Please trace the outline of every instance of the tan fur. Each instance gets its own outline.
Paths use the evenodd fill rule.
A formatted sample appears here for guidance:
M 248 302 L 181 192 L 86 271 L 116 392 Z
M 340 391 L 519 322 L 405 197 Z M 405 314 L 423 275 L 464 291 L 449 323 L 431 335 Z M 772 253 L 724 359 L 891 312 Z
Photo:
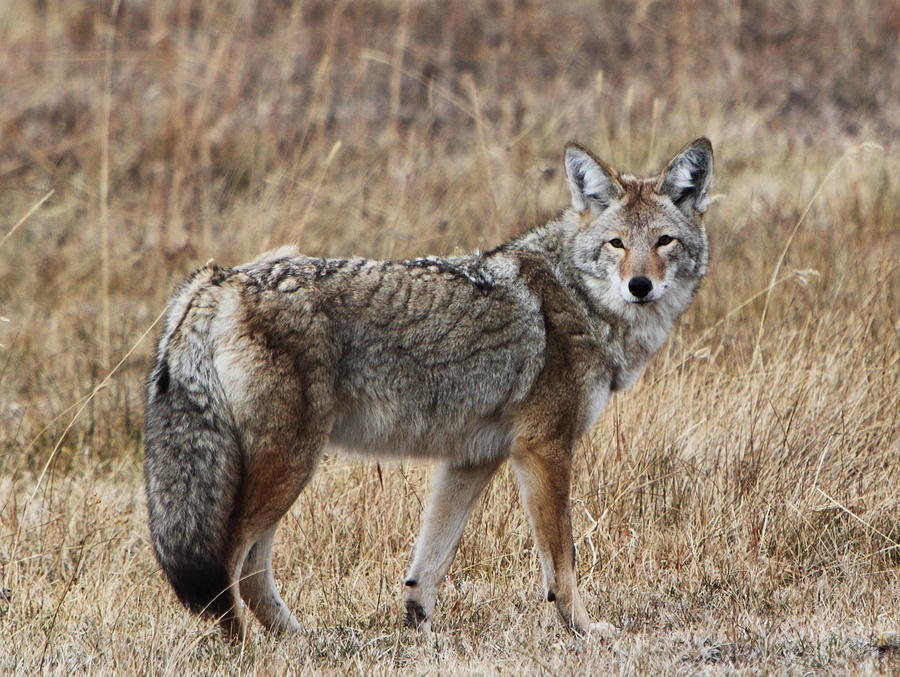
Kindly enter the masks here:
M 240 640 L 246 631 L 245 604 L 268 630 L 293 633 L 301 628 L 279 595 L 271 568 L 275 527 L 308 482 L 326 444 L 364 453 L 436 458 L 439 462 L 406 581 L 405 608 L 407 625 L 430 630 L 440 584 L 449 569 L 471 510 L 503 460 L 511 459 L 541 561 L 546 597 L 554 602 L 565 627 L 578 634 L 610 635 L 612 625 L 591 623 L 577 587 L 569 495 L 574 451 L 579 437 L 595 422 L 612 392 L 630 387 L 688 304 L 706 270 L 707 242 L 702 222 L 712 170 L 711 146 L 701 138 L 677 155 L 658 178 L 640 179 L 617 173 L 576 143 L 567 146 L 564 160 L 573 203 L 560 217 L 483 255 L 396 261 L 311 258 L 285 247 L 231 270 L 208 266 L 196 272 L 173 298 L 148 386 L 146 433 L 146 481 L 151 534 L 157 558 L 180 599 L 194 611 L 218 617 L 227 635 Z M 660 246 L 661 233 L 674 239 Z

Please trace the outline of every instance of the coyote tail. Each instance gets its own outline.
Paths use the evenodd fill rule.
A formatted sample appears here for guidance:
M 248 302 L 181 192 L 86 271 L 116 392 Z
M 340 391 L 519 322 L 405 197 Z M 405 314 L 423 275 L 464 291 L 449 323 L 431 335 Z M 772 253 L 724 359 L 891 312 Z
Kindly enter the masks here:
M 231 524 L 241 480 L 242 468 L 241 444 L 216 374 L 207 332 L 213 313 L 192 307 L 204 271 L 200 270 L 173 300 L 168 315 L 168 326 L 160 342 L 155 367 L 148 380 L 145 428 L 145 479 L 151 540 L 156 557 L 180 601 L 193 612 L 219 618 L 232 610 L 233 602 L 229 589 L 232 574 L 227 569 L 226 554 Z M 182 332 L 182 326 L 189 323 L 191 330 Z

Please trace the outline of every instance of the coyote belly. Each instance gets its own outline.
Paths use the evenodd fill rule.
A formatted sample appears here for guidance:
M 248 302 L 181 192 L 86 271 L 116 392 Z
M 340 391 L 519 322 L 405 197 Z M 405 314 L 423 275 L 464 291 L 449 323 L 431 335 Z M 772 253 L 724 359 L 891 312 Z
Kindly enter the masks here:
M 591 623 L 577 590 L 568 492 L 575 444 L 600 414 L 611 392 L 630 387 L 688 305 L 706 271 L 708 244 L 703 224 L 713 172 L 712 148 L 706 139 L 698 139 L 676 155 L 656 178 L 639 179 L 617 173 L 578 144 L 567 145 L 564 159 L 573 205 L 555 219 L 488 252 L 456 257 L 387 261 L 312 258 L 286 247 L 234 268 L 203 267 L 183 284 L 171 301 L 147 393 L 145 474 L 151 536 L 157 559 L 179 598 L 193 611 L 218 618 L 231 638 L 244 635 L 246 605 L 269 630 L 296 631 L 299 625 L 280 597 L 272 575 L 271 552 L 276 526 L 311 477 L 327 444 L 362 453 L 434 458 L 439 462 L 406 582 L 406 623 L 429 630 L 439 586 L 450 566 L 472 506 L 505 459 L 512 462 L 540 554 L 547 599 L 554 602 L 566 627 L 577 634 L 614 632 L 612 625 Z

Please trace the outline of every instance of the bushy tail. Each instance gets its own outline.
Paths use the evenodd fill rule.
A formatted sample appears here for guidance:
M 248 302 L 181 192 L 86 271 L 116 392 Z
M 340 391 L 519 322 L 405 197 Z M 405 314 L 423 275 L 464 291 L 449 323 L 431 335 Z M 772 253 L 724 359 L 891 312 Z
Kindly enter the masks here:
M 232 608 L 226 564 L 230 525 L 240 484 L 242 464 L 240 442 L 223 400 L 208 347 L 201 344 L 191 345 L 190 339 L 178 341 L 178 349 L 169 351 L 171 332 L 161 340 L 157 363 L 148 383 L 145 428 L 145 479 L 151 539 L 157 559 L 180 600 L 195 613 L 220 617 Z M 204 336 L 203 332 L 191 331 L 192 336 Z

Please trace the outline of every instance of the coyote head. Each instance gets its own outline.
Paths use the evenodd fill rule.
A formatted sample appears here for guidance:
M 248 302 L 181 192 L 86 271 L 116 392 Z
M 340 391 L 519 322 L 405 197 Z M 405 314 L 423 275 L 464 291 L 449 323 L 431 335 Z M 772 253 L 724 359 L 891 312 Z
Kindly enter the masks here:
M 680 151 L 656 177 L 642 179 L 620 174 L 577 143 L 569 143 L 565 148 L 564 162 L 574 210 L 578 216 L 573 242 L 575 264 L 590 289 L 601 297 L 604 304 L 614 309 L 660 301 L 674 291 L 692 293 L 707 268 L 708 245 L 702 217 L 708 206 L 713 173 L 713 152 L 709 139 L 699 138 Z

